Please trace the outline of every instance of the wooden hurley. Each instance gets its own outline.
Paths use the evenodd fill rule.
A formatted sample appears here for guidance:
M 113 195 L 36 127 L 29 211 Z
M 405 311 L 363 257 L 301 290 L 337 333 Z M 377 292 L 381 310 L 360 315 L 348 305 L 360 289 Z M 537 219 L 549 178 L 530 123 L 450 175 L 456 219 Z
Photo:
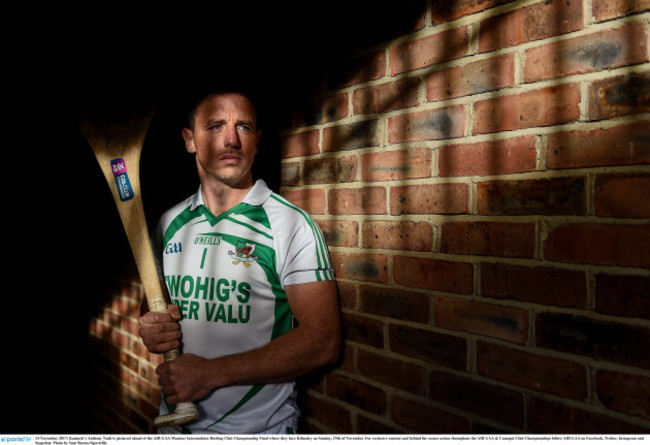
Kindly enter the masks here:
M 113 196 L 132 251 L 143 286 L 148 306 L 152 312 L 167 313 L 167 303 L 164 296 L 154 259 L 140 192 L 140 183 L 139 166 L 143 142 L 156 107 L 151 104 L 135 107 L 130 104 L 124 105 L 125 109 L 110 107 L 94 112 L 85 112 L 79 122 L 81 130 L 93 151 L 108 183 Z M 189 401 L 177 404 L 173 413 L 155 418 L 153 423 L 157 428 L 187 423 L 196 420 L 199 414 L 195 405 Z M 178 358 L 180 354 L 177 349 L 163 354 L 166 362 Z

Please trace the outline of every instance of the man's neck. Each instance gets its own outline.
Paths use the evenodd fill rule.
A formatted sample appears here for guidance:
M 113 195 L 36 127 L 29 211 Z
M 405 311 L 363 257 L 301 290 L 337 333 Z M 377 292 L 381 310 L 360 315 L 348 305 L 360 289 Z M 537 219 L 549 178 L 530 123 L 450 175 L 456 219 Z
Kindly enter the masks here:
M 202 181 L 202 197 L 205 204 L 212 213 L 217 216 L 229 210 L 241 202 L 254 185 L 252 178 L 251 181 L 235 187 L 229 186 L 220 182 L 208 182 Z

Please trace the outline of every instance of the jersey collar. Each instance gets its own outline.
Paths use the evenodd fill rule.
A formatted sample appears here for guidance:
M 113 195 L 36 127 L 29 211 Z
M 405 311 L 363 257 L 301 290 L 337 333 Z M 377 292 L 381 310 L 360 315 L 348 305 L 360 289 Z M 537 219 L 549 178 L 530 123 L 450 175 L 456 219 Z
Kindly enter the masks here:
M 253 206 L 260 206 L 268 199 L 272 192 L 264 181 L 260 179 L 258 179 L 252 188 L 243 199 L 242 202 Z M 199 189 L 192 199 L 191 210 L 195 210 L 205 204 L 202 195 L 202 188 L 199 184 Z

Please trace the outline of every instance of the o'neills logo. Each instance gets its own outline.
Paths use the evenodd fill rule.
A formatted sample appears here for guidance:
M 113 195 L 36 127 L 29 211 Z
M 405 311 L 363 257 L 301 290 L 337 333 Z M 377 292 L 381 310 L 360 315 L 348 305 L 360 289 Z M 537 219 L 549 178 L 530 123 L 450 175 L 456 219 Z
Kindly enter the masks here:
M 222 237 L 218 235 L 211 233 L 205 233 L 199 234 L 194 238 L 194 245 L 214 246 L 219 245 L 221 241 Z

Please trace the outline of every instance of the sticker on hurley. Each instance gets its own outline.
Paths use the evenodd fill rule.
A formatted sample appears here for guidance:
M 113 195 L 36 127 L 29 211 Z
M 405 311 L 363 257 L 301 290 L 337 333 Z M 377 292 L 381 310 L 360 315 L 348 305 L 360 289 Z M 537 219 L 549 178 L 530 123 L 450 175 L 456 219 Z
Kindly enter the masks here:
M 110 161 L 112 171 L 115 178 L 117 190 L 121 201 L 128 201 L 134 197 L 134 192 L 128 177 L 127 170 L 125 162 L 122 158 L 118 158 Z

